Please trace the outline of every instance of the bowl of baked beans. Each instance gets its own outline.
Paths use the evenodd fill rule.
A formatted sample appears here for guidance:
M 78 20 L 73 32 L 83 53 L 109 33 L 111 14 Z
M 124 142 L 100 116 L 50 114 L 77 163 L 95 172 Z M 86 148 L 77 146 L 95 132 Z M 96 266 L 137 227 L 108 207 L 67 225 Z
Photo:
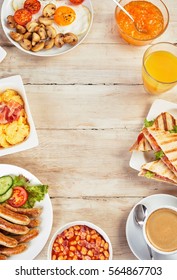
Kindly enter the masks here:
M 58 230 L 56 232 L 53 236 L 50 242 L 48 250 L 48 259 L 51 260 L 108 260 L 112 259 L 112 246 L 109 238 L 103 230 L 97 226 L 89 222 L 83 221 L 77 221 L 69 223 L 62 227 Z

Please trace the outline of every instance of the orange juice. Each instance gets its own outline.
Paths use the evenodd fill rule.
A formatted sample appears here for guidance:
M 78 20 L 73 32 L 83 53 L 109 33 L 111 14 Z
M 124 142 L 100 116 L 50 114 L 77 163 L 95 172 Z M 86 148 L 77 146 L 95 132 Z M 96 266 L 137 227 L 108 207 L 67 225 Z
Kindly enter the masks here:
M 147 91 L 152 94 L 157 94 L 162 93 L 170 89 L 176 85 L 177 81 L 177 48 L 171 44 L 168 44 L 170 48 L 174 48 L 176 52 L 172 51 L 174 52 L 172 54 L 171 50 L 165 49 L 156 48 L 156 50 L 149 53 L 147 51 L 144 56 L 143 67 L 143 71 L 142 71 L 144 86 Z M 154 47 L 159 47 L 160 45 L 158 44 Z M 162 43 L 162 47 L 164 45 L 165 48 L 165 43 Z M 150 49 L 153 48 L 152 46 Z
M 165 83 L 172 83 L 175 81 L 177 81 L 177 57 L 171 53 L 166 51 L 156 51 L 148 56 L 145 62 L 145 67 L 147 71 L 152 77 L 158 81 Z

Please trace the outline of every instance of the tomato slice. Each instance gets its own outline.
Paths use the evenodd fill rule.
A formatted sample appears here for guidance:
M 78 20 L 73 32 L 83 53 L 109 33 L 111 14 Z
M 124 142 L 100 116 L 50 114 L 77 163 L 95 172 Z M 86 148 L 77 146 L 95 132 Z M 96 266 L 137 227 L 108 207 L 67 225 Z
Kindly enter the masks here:
M 22 187 L 21 186 L 17 186 L 13 188 L 13 192 L 11 197 L 9 198 L 8 203 L 13 207 L 19 207 L 25 204 L 26 200 L 27 202 L 28 195 L 27 191 Z
M 138 145 L 139 144 L 141 140 L 142 140 L 144 136 L 143 133 L 140 133 L 137 140 L 138 141 Z
M 81 3 L 85 0 L 70 0 L 70 2 L 76 5 L 82 4 Z
M 24 26 L 29 22 L 30 22 L 32 18 L 32 14 L 26 9 L 20 9 L 16 11 L 14 15 L 14 19 L 17 24 Z
M 30 14 L 34 14 L 38 13 L 41 7 L 41 3 L 37 0 L 26 0 L 24 4 L 24 8 L 28 10 L 30 12 L 32 13 Z

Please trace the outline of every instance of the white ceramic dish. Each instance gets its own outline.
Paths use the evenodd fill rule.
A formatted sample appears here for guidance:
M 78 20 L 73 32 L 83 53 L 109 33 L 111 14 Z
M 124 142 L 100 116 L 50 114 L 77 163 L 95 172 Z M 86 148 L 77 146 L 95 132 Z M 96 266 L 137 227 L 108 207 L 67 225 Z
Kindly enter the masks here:
M 42 212 L 40 217 L 41 223 L 39 227 L 40 232 L 38 236 L 30 242 L 27 250 L 20 254 L 10 257 L 9 260 L 31 260 L 35 258 L 38 255 L 45 245 L 47 241 L 51 231 L 53 220 L 53 216 L 52 205 L 48 194 L 47 193 L 44 200 L 40 202 L 35 204 L 35 207 L 42 207 Z M 31 183 L 37 184 L 41 184 L 41 183 L 36 177 L 26 170 L 17 166 L 4 164 L 0 164 L 0 177 L 6 175 L 22 175 L 29 179 Z
M 7 78 L 1 79 L 0 80 L 0 92 L 2 92 L 7 89 L 13 89 L 17 91 L 21 96 L 23 100 L 25 105 L 25 109 L 27 116 L 28 121 L 30 126 L 30 133 L 28 137 L 22 142 L 16 145 L 10 147 L 4 148 L 0 148 L 0 156 L 1 156 L 18 152 L 32 148 L 38 145 L 38 139 L 36 131 L 32 117 L 29 106 L 23 83 L 21 76 L 17 75 L 18 76 L 12 76 Z
M 145 241 L 142 228 L 135 223 L 133 216 L 134 206 L 133 208 L 129 214 L 126 225 L 126 236 L 128 244 L 132 252 L 138 259 L 145 260 L 150 260 L 150 257 L 146 242 Z M 161 194 L 155 194 L 157 195 L 152 195 L 145 198 L 138 202 L 145 205 L 146 206 L 149 213 L 158 208 L 165 206 L 173 207 L 177 208 L 177 197 L 171 195 Z M 177 260 L 177 254 L 166 255 L 153 252 L 154 259 L 157 260 Z
M 93 21 L 93 8 L 91 0 L 84 0 L 84 2 L 82 4 L 87 7 L 90 11 L 91 17 L 89 27 L 87 31 L 79 37 L 79 41 L 78 42 L 75 46 L 71 46 L 66 44 L 61 48 L 59 48 L 53 47 L 51 50 L 43 51 L 36 52 L 28 51 L 22 48 L 18 43 L 11 39 L 11 38 L 9 35 L 10 31 L 11 31 L 6 25 L 6 19 L 8 15 L 13 15 L 14 13 L 14 11 L 12 5 L 12 0 L 7 0 L 3 2 L 3 3 L 1 11 L 1 21 L 3 29 L 7 37 L 11 42 L 13 44 L 19 49 L 28 54 L 34 55 L 35 56 L 48 57 L 60 55 L 68 52 L 74 49 L 79 45 L 81 44 L 88 34 L 91 28 Z
M 3 61 L 7 54 L 5 50 L 1 47 L 0 48 L 0 63 Z
M 155 100 L 150 109 L 148 114 L 146 118 L 150 121 L 151 120 L 155 119 L 159 114 L 163 112 L 167 112 L 174 116 L 175 119 L 177 119 L 177 104 L 163 100 L 159 99 L 158 99 L 156 100 Z M 130 160 L 129 164 L 131 168 L 132 168 L 139 171 L 141 170 L 141 166 L 146 163 L 151 161 L 154 160 L 154 156 L 153 153 L 149 152 L 145 152 L 133 151 Z M 133 142 L 137 139 L 132 139 L 132 145 L 133 143 Z
M 65 230 L 73 226 L 80 225 L 85 225 L 91 228 L 96 230 L 104 239 L 109 245 L 109 251 L 110 257 L 109 255 L 109 260 L 111 260 L 113 256 L 113 252 L 111 243 L 109 238 L 105 232 L 102 229 L 95 225 L 89 222 L 85 221 L 75 221 L 67 224 L 58 229 L 53 236 L 49 244 L 47 256 L 48 259 L 51 260 L 51 256 L 53 244 L 57 235 L 62 233 Z

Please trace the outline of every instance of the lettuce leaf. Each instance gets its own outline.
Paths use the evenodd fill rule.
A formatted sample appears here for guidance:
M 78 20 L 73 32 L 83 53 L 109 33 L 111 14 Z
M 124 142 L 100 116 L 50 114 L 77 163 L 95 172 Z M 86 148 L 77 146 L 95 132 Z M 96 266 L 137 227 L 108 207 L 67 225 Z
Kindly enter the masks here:
M 151 127 L 154 123 L 154 120 L 150 121 L 149 122 L 146 118 L 144 121 L 144 125 L 147 129 L 147 127 Z
M 177 125 L 175 125 L 172 130 L 169 130 L 170 133 L 177 133 Z
M 13 179 L 13 187 L 16 186 L 26 186 L 29 182 L 29 180 L 22 175 L 18 175 L 20 176 L 14 176 Z
M 164 155 L 163 151 L 161 150 L 157 152 L 155 152 L 155 156 L 156 160 L 161 159 Z
M 48 191 L 48 185 L 30 185 L 30 181 L 22 175 L 18 175 L 20 176 L 14 176 L 13 179 L 13 186 L 11 187 L 19 186 L 24 187 L 28 194 L 28 198 L 26 202 L 22 207 L 25 208 L 33 208 L 36 202 L 39 202 L 44 199 L 45 195 Z
M 45 195 L 46 193 L 47 195 L 48 190 L 48 186 L 46 185 L 41 185 L 31 186 L 29 185 L 24 188 L 27 190 L 28 194 L 28 198 L 26 202 L 23 206 L 25 208 L 33 208 L 36 202 L 39 202 L 44 199 Z
M 153 172 L 149 171 L 148 170 L 145 174 L 146 179 L 147 178 L 151 178 L 154 177 L 155 174 Z

